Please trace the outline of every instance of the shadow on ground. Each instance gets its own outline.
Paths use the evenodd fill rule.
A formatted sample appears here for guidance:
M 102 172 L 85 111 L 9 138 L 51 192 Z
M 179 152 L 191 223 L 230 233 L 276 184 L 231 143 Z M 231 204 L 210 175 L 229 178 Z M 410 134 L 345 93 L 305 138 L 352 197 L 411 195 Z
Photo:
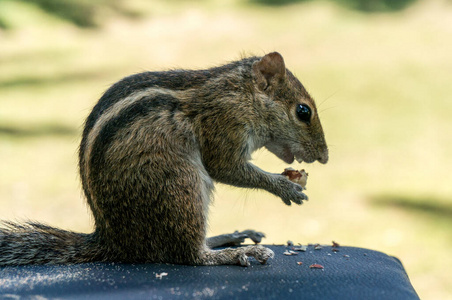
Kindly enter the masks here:
M 28 75 L 17 78 L 8 79 L 0 80 L 0 88 L 14 88 L 24 86 L 31 86 L 52 85 L 76 81 L 85 81 L 100 77 L 105 76 L 106 72 L 104 71 L 100 72 L 96 71 L 97 72 L 85 72 L 62 74 L 44 75 L 40 75 L 32 76 Z
M 452 201 L 450 200 L 431 197 L 427 196 L 423 197 L 397 196 L 395 195 L 379 195 L 371 198 L 371 203 L 378 206 L 398 208 L 410 213 L 414 213 L 443 220 L 447 222 L 452 223 Z
M 331 0 L 331 1 L 350 8 L 363 12 L 371 13 L 372 12 L 387 12 L 403 10 L 416 1 L 417 0 Z M 298 3 L 303 2 L 313 2 L 316 0 L 250 0 L 251 3 L 272 6 L 279 6 Z
M 124 5 L 127 1 L 125 0 L 92 0 L 88 1 L 72 0 L 67 0 L 63 1 L 57 0 L 23 0 L 24 2 L 28 2 L 38 7 L 49 14 L 53 15 L 72 23 L 80 27 L 95 27 L 99 26 L 100 20 L 105 14 L 114 12 L 118 15 L 121 15 L 129 17 L 136 17 L 140 15 L 139 10 L 133 10 Z
M 39 125 L 27 126 L 20 127 L 12 125 L 0 124 L 0 137 L 5 136 L 23 138 L 33 137 L 52 136 L 74 136 L 78 134 L 78 131 L 74 128 L 59 124 L 43 124 Z

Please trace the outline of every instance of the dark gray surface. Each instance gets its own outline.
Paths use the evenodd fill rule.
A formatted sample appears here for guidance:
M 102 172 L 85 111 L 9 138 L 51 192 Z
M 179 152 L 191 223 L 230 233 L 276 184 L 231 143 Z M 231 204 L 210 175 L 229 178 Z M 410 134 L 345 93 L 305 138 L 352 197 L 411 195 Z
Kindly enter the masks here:
M 309 246 L 307 251 L 294 256 L 283 255 L 286 246 L 269 246 L 275 253 L 275 258 L 269 261 L 267 265 L 261 265 L 253 259 L 249 268 L 237 266 L 188 266 L 157 264 L 128 264 L 94 263 L 66 266 L 34 266 L 4 267 L 0 268 L 0 299 L 17 299 L 38 298 L 91 299 L 185 299 L 189 298 L 204 299 L 358 299 L 419 299 L 402 265 L 398 259 L 379 252 L 366 249 L 349 247 L 338 247 L 339 252 L 333 252 L 331 247 L 324 247 L 320 250 L 314 250 L 314 246 Z M 309 266 L 314 263 L 323 265 L 325 269 L 310 269 Z M 155 274 L 169 273 L 160 279 Z

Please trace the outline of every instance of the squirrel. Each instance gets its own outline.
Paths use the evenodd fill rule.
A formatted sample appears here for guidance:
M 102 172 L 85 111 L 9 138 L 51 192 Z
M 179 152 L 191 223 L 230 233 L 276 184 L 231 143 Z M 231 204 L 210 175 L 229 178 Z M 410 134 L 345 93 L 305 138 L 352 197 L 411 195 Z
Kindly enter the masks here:
M 215 250 L 214 247 L 225 242 L 206 238 L 207 217 L 215 182 L 246 188 L 263 189 L 281 198 L 286 205 L 299 204 L 308 199 L 301 186 L 288 180 L 284 175 L 266 172 L 249 162 L 254 151 L 264 147 L 289 165 L 294 161 L 310 163 L 317 161 L 324 164 L 328 162 L 328 149 L 315 103 L 302 84 L 286 67 L 283 57 L 276 51 L 260 57 L 246 57 L 224 65 L 203 70 L 175 70 L 139 73 L 126 77 L 114 84 L 105 92 L 86 119 L 79 151 L 79 170 L 84 194 L 94 217 L 95 231 L 89 234 L 68 231 L 33 222 L 21 224 L 5 221 L 0 228 L 0 266 L 35 264 L 68 264 L 92 262 L 153 263 L 168 263 L 194 265 L 249 265 L 249 256 L 263 264 L 275 254 L 263 245 L 255 245 Z M 226 241 L 243 239 L 247 232 L 226 235 Z M 262 234 L 253 231 L 248 235 L 259 242 Z

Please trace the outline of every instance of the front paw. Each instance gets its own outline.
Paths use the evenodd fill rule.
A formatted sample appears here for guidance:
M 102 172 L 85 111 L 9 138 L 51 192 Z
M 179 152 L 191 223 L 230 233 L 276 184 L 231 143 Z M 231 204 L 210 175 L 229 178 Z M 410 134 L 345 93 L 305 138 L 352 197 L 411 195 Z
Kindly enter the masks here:
M 286 178 L 282 177 L 279 182 L 281 187 L 280 196 L 283 201 L 286 205 L 291 205 L 291 202 L 293 202 L 300 205 L 303 203 L 303 200 L 308 200 L 308 196 L 303 193 L 303 189 L 300 185 L 290 181 Z
M 264 239 L 265 235 L 265 234 L 261 232 L 258 232 L 254 230 L 245 230 L 241 232 L 236 231 L 230 235 L 231 240 L 230 241 L 227 245 L 236 246 L 238 246 L 242 244 L 246 238 L 250 239 L 256 244 L 260 243 L 263 237 Z
M 249 238 L 256 244 L 260 243 L 263 237 L 264 239 L 265 235 L 265 234 L 261 232 L 258 232 L 254 230 L 246 230 L 239 233 L 241 234 L 245 234 L 247 238 Z

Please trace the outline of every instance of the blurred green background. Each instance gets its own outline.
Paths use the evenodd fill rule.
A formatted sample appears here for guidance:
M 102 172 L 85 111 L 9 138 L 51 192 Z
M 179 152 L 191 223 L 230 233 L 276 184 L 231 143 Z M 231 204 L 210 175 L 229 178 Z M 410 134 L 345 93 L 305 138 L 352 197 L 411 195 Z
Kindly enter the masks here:
M 285 206 L 282 201 L 267 193 L 218 185 L 210 216 L 210 235 L 250 228 L 267 233 L 266 243 L 330 243 L 333 239 L 341 244 L 375 249 L 399 257 L 404 264 L 416 290 L 423 299 L 452 299 L 451 259 L 452 235 L 452 121 L 452 2 L 445 0 L 339 0 L 335 1 L 257 0 L 175 1 L 115 0 L 39 0 L 17 1 L 0 0 L 0 219 L 33 219 L 67 229 L 88 232 L 92 231 L 92 218 L 82 196 L 77 170 L 77 150 L 84 120 L 97 100 L 110 85 L 124 76 L 141 71 L 174 68 L 206 68 L 239 58 L 245 54 L 261 55 L 276 50 L 284 56 L 287 66 L 296 74 L 317 101 L 330 150 L 330 162 L 326 165 L 293 165 L 310 173 L 307 192 L 311 200 L 302 206 Z M 268 171 L 280 172 L 287 166 L 267 151 L 257 151 L 253 158 L 256 164 Z

